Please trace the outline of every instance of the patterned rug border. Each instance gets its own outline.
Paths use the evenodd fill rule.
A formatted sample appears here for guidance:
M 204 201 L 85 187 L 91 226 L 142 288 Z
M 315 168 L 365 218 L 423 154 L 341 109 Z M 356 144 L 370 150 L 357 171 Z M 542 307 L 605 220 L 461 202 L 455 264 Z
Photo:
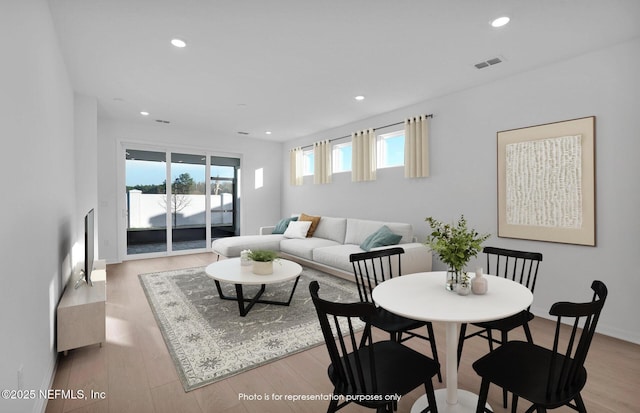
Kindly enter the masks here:
M 163 327 L 162 326 L 162 322 L 152 301 L 150 293 L 147 286 L 143 281 L 143 277 L 177 271 L 194 271 L 203 270 L 207 267 L 197 266 L 199 267 L 190 267 L 182 269 L 178 269 L 165 271 L 158 271 L 147 273 L 139 274 L 138 278 L 145 295 L 148 304 L 154 316 L 157 326 L 160 331 L 177 373 L 185 391 L 188 392 L 215 382 L 218 380 L 213 380 L 209 382 L 203 382 L 195 386 L 190 386 L 184 373 L 180 365 L 180 360 L 178 359 L 172 344 L 167 336 Z M 232 377 L 230 375 L 226 377 Z
M 184 352 L 183 348 L 176 349 L 171 337 L 171 333 L 165 330 L 164 321 L 157 308 L 151 291 L 146 279 L 150 277 L 163 275 L 168 276 L 172 273 L 182 272 L 186 275 L 204 272 L 206 266 L 200 266 L 164 271 L 158 271 L 140 274 L 138 276 L 140 284 L 145 294 L 148 303 L 179 377 L 185 391 L 188 392 L 259 367 L 325 344 L 321 334 L 319 340 L 296 349 L 288 350 L 284 353 L 226 373 L 189 385 L 189 380 L 185 373 L 179 354 Z M 357 295 L 356 284 L 324 272 L 306 267 L 303 267 L 301 278 L 306 277 L 313 279 L 318 275 L 328 278 L 328 282 L 346 283 L 346 285 L 353 285 L 355 294 Z M 189 306 L 193 311 L 197 312 L 193 303 L 184 295 L 182 290 L 178 288 L 185 305 Z M 301 327 L 292 325 L 286 330 L 293 331 Z M 237 303 L 231 302 L 234 306 L 235 314 L 240 317 L 237 311 Z M 301 288 L 306 288 L 305 283 L 300 283 L 296 292 Z M 205 317 L 201 315 L 200 323 L 206 323 Z M 217 291 L 213 288 L 215 295 L 218 300 Z M 316 330 L 320 331 L 319 324 Z

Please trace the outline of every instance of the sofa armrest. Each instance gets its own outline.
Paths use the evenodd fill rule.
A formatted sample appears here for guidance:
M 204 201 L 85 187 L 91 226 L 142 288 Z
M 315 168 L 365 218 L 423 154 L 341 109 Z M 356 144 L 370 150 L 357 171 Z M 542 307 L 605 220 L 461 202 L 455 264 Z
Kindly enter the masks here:
M 275 228 L 275 226 L 264 226 L 259 228 L 259 234 L 262 235 L 267 235 L 272 234 L 272 233 Z
M 405 252 L 402 257 L 402 273 L 405 274 L 420 272 L 427 272 L 432 270 L 432 251 L 422 243 L 407 243 L 395 245 L 398 247 L 402 247 Z

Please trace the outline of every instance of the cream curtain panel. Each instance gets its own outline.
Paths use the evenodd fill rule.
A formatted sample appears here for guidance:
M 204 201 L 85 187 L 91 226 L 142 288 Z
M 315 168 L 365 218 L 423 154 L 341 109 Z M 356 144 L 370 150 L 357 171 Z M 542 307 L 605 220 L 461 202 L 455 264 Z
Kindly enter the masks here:
M 428 117 L 424 116 L 417 118 L 405 119 L 405 178 L 417 178 L 429 176 L 429 152 Z
M 331 183 L 332 176 L 331 163 L 331 143 L 327 140 L 314 143 L 314 184 L 324 184 Z
M 352 134 L 352 182 L 370 181 L 376 179 L 376 140 L 373 128 L 368 130 L 357 132 Z
M 301 147 L 297 147 L 290 150 L 290 184 L 294 186 L 298 186 L 303 184 L 303 151 Z

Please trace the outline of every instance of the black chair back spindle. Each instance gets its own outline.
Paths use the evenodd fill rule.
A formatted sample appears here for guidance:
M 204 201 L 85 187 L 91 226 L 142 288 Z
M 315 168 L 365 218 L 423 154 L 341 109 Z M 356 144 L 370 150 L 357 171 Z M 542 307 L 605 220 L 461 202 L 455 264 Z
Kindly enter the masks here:
M 372 341 L 370 324 L 365 324 L 361 339 L 358 341 L 354 320 L 372 315 L 375 311 L 375 307 L 371 304 L 364 303 L 338 304 L 319 299 L 317 293 L 319 286 L 316 281 L 310 287 L 324 338 L 326 343 L 331 362 L 331 375 L 343 393 L 364 394 L 375 393 L 377 389 L 375 376 L 365 377 L 364 365 L 370 365 L 375 369 L 375 362 L 371 348 Z M 358 351 L 361 346 L 370 351 Z
M 374 303 L 371 294 L 373 290 L 378 284 L 398 276 L 402 275 L 401 257 L 404 253 L 404 249 L 399 246 L 366 252 L 350 254 L 350 258 L 361 302 Z M 376 314 L 370 320 L 372 325 L 389 333 L 391 340 L 401 342 L 416 337 L 421 338 L 429 342 L 434 360 L 439 363 L 433 327 L 431 323 L 427 322 L 414 320 L 393 314 L 382 308 L 377 308 Z M 426 326 L 427 331 L 426 335 L 418 333 L 414 330 Z M 438 370 L 438 379 L 442 383 L 442 375 Z
M 550 364 L 547 385 L 547 393 L 548 397 L 565 393 L 580 382 L 580 375 L 584 368 L 584 363 L 593 338 L 600 314 L 608 293 L 606 286 L 601 281 L 594 281 L 591 287 L 594 291 L 592 301 L 587 303 L 575 303 L 563 302 L 555 303 L 551 308 L 549 314 L 557 317 L 556 322 L 556 331 L 554 336 L 553 355 Z M 562 332 L 567 330 L 566 321 L 572 318 L 571 331 L 566 333 L 563 346 Z
M 493 247 L 485 247 L 482 252 L 486 254 L 487 267 L 486 272 L 490 274 L 506 278 L 519 283 L 525 286 L 533 293 L 535 288 L 539 264 L 542 260 L 542 253 L 519 251 Z
M 373 302 L 371 292 L 378 284 L 401 274 L 401 255 L 405 253 L 401 246 L 387 249 L 351 254 L 350 261 L 352 265 L 358 288 L 359 295 L 362 302 Z

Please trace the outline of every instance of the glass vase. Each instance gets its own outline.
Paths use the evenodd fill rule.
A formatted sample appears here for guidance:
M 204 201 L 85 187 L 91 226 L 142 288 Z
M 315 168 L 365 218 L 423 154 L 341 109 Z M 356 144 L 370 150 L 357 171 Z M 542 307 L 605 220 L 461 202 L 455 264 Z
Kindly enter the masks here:
M 244 250 L 241 252 L 240 258 L 241 266 L 247 266 L 252 265 L 252 261 L 249 257 L 249 255 L 250 251 Z
M 451 268 L 447 271 L 446 276 L 446 289 L 450 291 L 456 291 L 457 289 L 457 285 L 461 282 L 462 276 L 462 270 L 458 270 L 453 268 Z

